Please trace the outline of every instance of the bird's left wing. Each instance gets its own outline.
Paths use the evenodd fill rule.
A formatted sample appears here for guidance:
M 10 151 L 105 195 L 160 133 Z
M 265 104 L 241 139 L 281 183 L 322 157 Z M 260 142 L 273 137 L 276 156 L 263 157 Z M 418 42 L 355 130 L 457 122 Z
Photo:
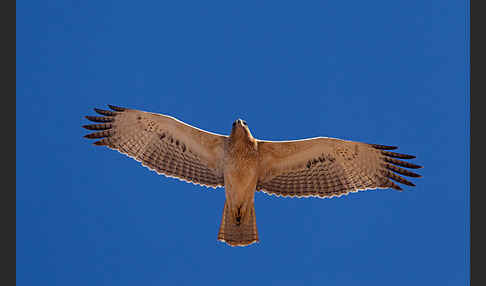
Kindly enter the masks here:
M 213 187 L 224 186 L 224 180 L 222 166 L 222 162 L 224 146 L 227 136 L 212 133 L 196 128 L 169 116 L 109 105 L 113 111 L 95 109 L 95 111 L 104 116 L 86 116 L 86 119 L 100 123 L 82 126 L 90 130 L 97 130 L 97 132 L 86 135 L 86 138 L 95 139 L 102 138 L 94 145 L 104 145 L 135 159 L 150 169 L 170 177 L 175 177 L 188 182 Z
M 411 159 L 415 156 L 396 153 L 388 151 L 398 147 L 357 142 L 323 137 L 291 141 L 268 141 L 258 140 L 259 164 L 259 177 L 256 189 L 267 193 L 279 196 L 290 196 L 305 197 L 309 196 L 322 197 L 332 197 L 362 190 L 382 188 L 402 189 L 396 184 L 389 179 L 414 187 L 413 183 L 395 173 L 413 177 L 421 176 L 398 166 L 415 169 L 422 167 L 399 159 Z

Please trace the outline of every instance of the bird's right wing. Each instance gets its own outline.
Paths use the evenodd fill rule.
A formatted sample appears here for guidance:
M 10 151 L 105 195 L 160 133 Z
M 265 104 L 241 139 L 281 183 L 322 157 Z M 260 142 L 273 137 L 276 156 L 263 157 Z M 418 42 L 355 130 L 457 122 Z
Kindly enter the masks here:
M 102 138 L 93 144 L 97 145 L 103 145 L 120 152 L 138 161 L 150 169 L 162 174 L 196 184 L 212 187 L 224 186 L 224 179 L 222 167 L 222 162 L 224 146 L 227 136 L 212 133 L 196 128 L 169 116 L 108 105 L 114 111 L 95 109 L 96 112 L 105 116 L 85 116 L 89 120 L 101 123 L 82 126 L 86 129 L 99 131 L 85 136 L 87 138 L 93 139 Z
M 420 177 L 420 175 L 399 167 L 416 168 L 421 168 L 421 166 L 397 159 L 407 159 L 416 158 L 413 156 L 386 151 L 397 147 L 364 143 L 323 137 L 291 141 L 266 141 L 258 140 L 259 164 L 259 176 L 257 189 L 270 194 L 281 196 L 290 196 L 305 197 L 309 196 L 322 197 L 332 197 L 362 190 L 382 188 L 402 189 L 396 184 L 389 179 L 411 186 L 415 185 L 395 173 L 413 177 Z

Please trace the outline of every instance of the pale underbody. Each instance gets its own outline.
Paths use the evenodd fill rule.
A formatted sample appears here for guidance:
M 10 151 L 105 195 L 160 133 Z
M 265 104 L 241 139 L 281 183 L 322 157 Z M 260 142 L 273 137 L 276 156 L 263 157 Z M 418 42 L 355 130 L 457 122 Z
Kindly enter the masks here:
M 237 220 L 246 218 L 245 214 L 254 203 L 254 196 L 256 189 L 258 178 L 258 156 L 257 143 L 247 128 L 238 121 L 234 127 L 225 148 L 224 155 L 224 162 L 223 167 L 226 197 L 227 204 L 234 216 Z

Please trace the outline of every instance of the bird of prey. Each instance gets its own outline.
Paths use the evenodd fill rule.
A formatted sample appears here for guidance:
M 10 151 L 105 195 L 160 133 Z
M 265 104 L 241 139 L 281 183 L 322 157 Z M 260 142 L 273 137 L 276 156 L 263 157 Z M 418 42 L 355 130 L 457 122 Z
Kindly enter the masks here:
M 254 200 L 255 191 L 260 191 L 272 195 L 287 197 L 311 197 L 329 198 L 363 190 L 391 188 L 397 190 L 403 190 L 394 181 L 410 186 L 416 185 L 397 174 L 413 177 L 420 177 L 420 175 L 400 167 L 415 169 L 422 167 L 399 159 L 411 159 L 415 156 L 390 152 L 397 147 L 322 137 L 288 141 L 272 141 L 260 140 L 253 137 L 246 122 L 240 119 L 233 122 L 231 132 L 229 136 L 212 133 L 196 128 L 170 116 L 108 105 L 111 111 L 94 108 L 94 111 L 104 116 L 86 116 L 87 119 L 99 123 L 82 126 L 85 128 L 98 131 L 84 136 L 91 139 L 101 139 L 93 144 L 111 148 L 137 160 L 150 169 L 169 177 L 174 177 L 184 181 L 209 187 L 224 187 L 226 199 L 224 206 L 218 239 L 232 246 L 245 246 L 259 241 L 256 223 Z

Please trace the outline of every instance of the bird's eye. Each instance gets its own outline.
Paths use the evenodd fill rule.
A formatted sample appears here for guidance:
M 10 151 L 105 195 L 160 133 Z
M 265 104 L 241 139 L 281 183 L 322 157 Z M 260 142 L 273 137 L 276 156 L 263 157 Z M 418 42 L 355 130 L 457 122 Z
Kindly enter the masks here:
M 243 125 L 247 126 L 247 122 L 246 121 L 242 121 L 243 123 Z
M 232 126 L 234 127 L 236 124 L 236 122 L 233 122 Z

